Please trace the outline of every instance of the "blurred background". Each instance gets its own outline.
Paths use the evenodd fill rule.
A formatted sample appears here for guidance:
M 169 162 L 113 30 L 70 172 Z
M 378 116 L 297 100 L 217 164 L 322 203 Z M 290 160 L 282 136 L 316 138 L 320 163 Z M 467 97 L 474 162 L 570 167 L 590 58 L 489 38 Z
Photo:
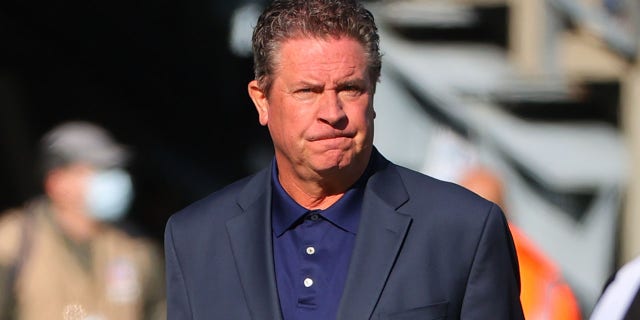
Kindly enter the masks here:
M 640 182 L 637 164 L 640 157 L 640 52 L 640 3 L 635 0 L 417 0 L 367 2 L 380 25 L 383 72 L 374 103 L 377 113 L 375 143 L 382 153 L 397 163 L 445 180 L 458 182 L 466 169 L 480 165 L 497 173 L 504 184 L 504 211 L 556 264 L 577 297 L 584 316 L 590 313 L 605 282 L 614 270 L 640 252 Z M 272 152 L 267 130 L 261 127 L 245 89 L 252 76 L 250 41 L 252 26 L 264 3 L 257 1 L 188 0 L 124 1 L 62 1 L 42 3 L 8 0 L 0 2 L 0 210 L 17 206 L 40 192 L 34 168 L 36 147 L 41 134 L 64 120 L 89 120 L 104 126 L 136 154 L 130 169 L 134 179 L 136 199 L 124 227 L 161 241 L 164 225 L 170 214 L 226 184 L 258 170 L 271 160 Z
M 31 2 L 9 0 L 0 2 L 0 154 L 0 207 L 4 208 L 17 205 L 37 193 L 40 184 L 34 171 L 36 146 L 40 136 L 54 125 L 66 120 L 89 120 L 101 125 L 113 133 L 118 141 L 131 147 L 134 157 L 130 170 L 134 176 L 137 196 L 130 217 L 154 237 L 161 238 L 166 219 L 171 213 L 227 183 L 255 170 L 256 154 L 270 151 L 268 132 L 259 126 L 252 104 L 246 93 L 246 85 L 252 77 L 251 57 L 234 55 L 229 46 L 230 23 L 236 4 L 226 1 L 195 0 L 191 1 L 79 1 Z

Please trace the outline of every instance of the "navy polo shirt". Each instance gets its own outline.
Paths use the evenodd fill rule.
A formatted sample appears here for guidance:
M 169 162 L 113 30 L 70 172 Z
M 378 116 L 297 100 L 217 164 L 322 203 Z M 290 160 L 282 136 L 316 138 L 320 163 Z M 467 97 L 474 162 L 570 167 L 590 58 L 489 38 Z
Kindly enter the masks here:
M 277 177 L 277 168 L 274 161 L 272 180 L 273 189 L 272 204 L 272 222 L 274 258 L 277 288 L 282 313 L 285 320 L 301 319 L 308 320 L 316 319 L 320 320 L 335 319 L 342 294 L 359 223 L 367 172 L 345 194 L 341 199 L 325 210 L 309 210 L 301 206 L 292 199 L 282 187 Z

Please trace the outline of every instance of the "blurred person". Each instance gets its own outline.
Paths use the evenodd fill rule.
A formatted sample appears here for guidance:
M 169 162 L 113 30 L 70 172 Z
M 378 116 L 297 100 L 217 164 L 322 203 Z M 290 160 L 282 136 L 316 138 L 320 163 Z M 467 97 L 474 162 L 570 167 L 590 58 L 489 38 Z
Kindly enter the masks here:
M 554 262 L 519 228 L 514 223 L 510 222 L 509 227 L 512 233 L 519 262 L 521 281 L 521 300 L 525 318 L 533 320 L 580 320 L 581 316 L 579 305 L 570 287 L 563 279 L 561 272 Z M 502 182 L 498 175 L 483 166 L 474 166 L 463 171 L 459 184 L 504 208 L 504 191 Z
M 373 16 L 356 1 L 318 0 L 275 0 L 262 13 L 252 34 L 255 79 L 249 83 L 248 90 L 257 110 L 260 124 L 268 127 L 276 153 L 271 165 L 254 175 L 234 183 L 173 215 L 168 221 L 165 232 L 168 319 L 302 319 L 307 320 L 320 319 L 522 319 L 517 258 L 505 218 L 499 207 L 459 186 L 437 180 L 389 162 L 373 147 L 373 98 L 381 67 L 377 30 Z
M 132 181 L 124 166 L 128 157 L 128 151 L 113 140 L 109 133 L 102 128 L 87 122 L 68 122 L 55 127 L 42 138 L 40 144 L 40 160 L 42 169 L 44 195 L 30 201 L 22 208 L 11 210 L 0 217 L 0 319 L 40 320 L 45 319 L 76 319 L 109 320 L 164 319 L 164 288 L 162 260 L 158 248 L 148 240 L 130 236 L 112 225 L 126 213 L 133 195 Z
M 590 318 L 592 320 L 631 320 L 640 319 L 640 255 L 617 270 L 605 286 L 603 292 L 596 304 Z

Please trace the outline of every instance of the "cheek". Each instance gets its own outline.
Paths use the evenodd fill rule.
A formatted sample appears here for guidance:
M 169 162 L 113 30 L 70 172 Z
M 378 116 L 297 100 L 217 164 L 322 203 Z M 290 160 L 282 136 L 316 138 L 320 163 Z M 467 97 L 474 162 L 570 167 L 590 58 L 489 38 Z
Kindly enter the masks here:
M 362 130 L 369 130 L 373 125 L 375 114 L 373 108 L 367 105 L 368 106 L 362 106 L 355 108 L 353 112 L 349 116 L 350 120 Z
M 278 126 L 282 131 L 286 131 L 289 136 L 301 135 L 306 129 L 312 126 L 315 120 L 315 115 L 312 108 L 298 104 L 283 104 L 282 107 L 277 110 L 277 114 L 275 115 L 278 119 Z
M 274 108 L 270 110 L 268 126 L 273 142 L 282 146 L 295 144 L 296 137 L 301 136 L 304 130 L 303 128 L 303 119 L 299 113 L 295 113 L 293 109 L 287 109 L 285 105 L 280 104 L 278 109 Z
M 59 199 L 63 201 L 68 204 L 79 207 L 84 205 L 85 200 L 85 193 L 88 182 L 85 177 L 77 176 L 69 177 L 64 181 L 62 181 L 60 186 L 59 193 Z

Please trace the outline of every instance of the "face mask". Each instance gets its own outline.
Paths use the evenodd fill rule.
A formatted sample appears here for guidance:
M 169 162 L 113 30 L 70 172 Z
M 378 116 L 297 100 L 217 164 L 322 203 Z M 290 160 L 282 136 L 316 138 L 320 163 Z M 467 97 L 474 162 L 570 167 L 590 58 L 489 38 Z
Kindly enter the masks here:
M 89 213 L 98 220 L 111 222 L 119 220 L 126 213 L 133 198 L 133 185 L 129 174 L 125 171 L 121 169 L 111 169 L 107 170 L 99 171 L 89 178 L 86 198 L 86 202 Z

